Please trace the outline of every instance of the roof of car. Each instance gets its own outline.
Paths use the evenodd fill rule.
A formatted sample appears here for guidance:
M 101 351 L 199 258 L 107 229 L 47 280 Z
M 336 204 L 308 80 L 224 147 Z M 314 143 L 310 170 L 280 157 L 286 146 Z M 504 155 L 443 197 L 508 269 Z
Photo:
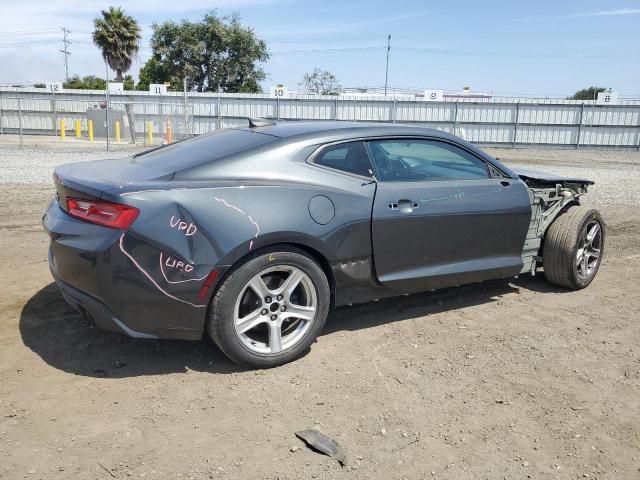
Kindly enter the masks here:
M 443 138 L 453 138 L 448 134 L 444 132 L 419 126 L 415 126 L 399 124 L 343 121 L 294 121 L 288 122 L 284 121 L 268 125 L 240 129 L 283 138 L 293 139 L 302 137 L 307 138 L 322 138 L 328 136 L 338 136 L 342 138 L 358 138 L 371 136 L 402 135 L 416 135 Z

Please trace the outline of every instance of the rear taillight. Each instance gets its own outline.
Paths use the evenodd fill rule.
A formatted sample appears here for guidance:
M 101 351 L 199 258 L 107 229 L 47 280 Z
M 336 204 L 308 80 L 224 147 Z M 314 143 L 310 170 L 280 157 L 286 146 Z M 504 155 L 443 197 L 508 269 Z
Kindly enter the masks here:
M 68 213 L 74 217 L 92 223 L 112 228 L 121 229 L 126 229 L 132 224 L 139 214 L 139 210 L 134 207 L 120 204 L 68 198 L 67 203 Z

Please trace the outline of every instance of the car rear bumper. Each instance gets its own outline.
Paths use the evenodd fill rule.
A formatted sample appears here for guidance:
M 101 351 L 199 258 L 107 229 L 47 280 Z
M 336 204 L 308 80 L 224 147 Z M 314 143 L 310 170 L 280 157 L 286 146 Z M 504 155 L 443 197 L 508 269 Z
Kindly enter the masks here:
M 71 217 L 53 201 L 43 218 L 43 226 L 51 238 L 48 258 L 51 273 L 63 296 L 70 305 L 92 319 L 99 327 L 138 338 L 201 339 L 207 310 L 205 301 L 198 300 L 198 284 L 191 282 L 174 286 L 165 284 L 157 270 L 157 250 L 138 238 L 125 232 L 88 223 Z
M 122 333 L 134 338 L 158 338 L 157 336 L 150 334 L 133 330 L 127 326 L 124 322 L 117 318 L 103 303 L 89 295 L 57 278 L 52 270 L 54 280 L 66 302 L 77 311 L 92 321 L 99 327 L 106 330 Z

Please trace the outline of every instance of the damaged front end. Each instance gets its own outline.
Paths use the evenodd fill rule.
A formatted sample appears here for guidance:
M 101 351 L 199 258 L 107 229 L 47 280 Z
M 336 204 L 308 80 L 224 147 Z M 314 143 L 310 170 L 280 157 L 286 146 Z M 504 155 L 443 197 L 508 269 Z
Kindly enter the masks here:
M 542 261 L 541 252 L 541 245 L 547 229 L 560 214 L 570 205 L 580 203 L 580 197 L 588 191 L 588 186 L 594 183 L 590 180 L 579 178 L 562 177 L 535 170 L 521 169 L 513 169 L 529 187 L 532 210 L 531 220 L 525 241 L 522 254 L 523 267 L 520 273 L 529 273 L 535 275 L 537 265 Z

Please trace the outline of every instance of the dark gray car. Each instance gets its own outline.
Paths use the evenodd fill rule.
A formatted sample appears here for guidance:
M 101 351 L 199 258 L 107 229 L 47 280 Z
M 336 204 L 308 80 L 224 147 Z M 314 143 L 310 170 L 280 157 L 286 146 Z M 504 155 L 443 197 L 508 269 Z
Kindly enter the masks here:
M 222 131 L 149 151 L 129 158 L 69 164 L 57 168 L 54 175 L 58 195 L 42 219 L 51 239 L 49 262 L 53 276 L 67 301 L 102 327 L 136 337 L 199 339 L 205 330 L 233 361 L 256 367 L 270 367 L 293 360 L 304 353 L 321 330 L 330 308 L 372 299 L 536 272 L 539 265 L 552 283 L 575 290 L 591 283 L 601 262 L 604 243 L 604 223 L 598 211 L 579 206 L 579 199 L 592 181 L 527 172 L 516 173 L 474 146 L 444 132 L 409 126 L 334 122 L 259 124 Z

